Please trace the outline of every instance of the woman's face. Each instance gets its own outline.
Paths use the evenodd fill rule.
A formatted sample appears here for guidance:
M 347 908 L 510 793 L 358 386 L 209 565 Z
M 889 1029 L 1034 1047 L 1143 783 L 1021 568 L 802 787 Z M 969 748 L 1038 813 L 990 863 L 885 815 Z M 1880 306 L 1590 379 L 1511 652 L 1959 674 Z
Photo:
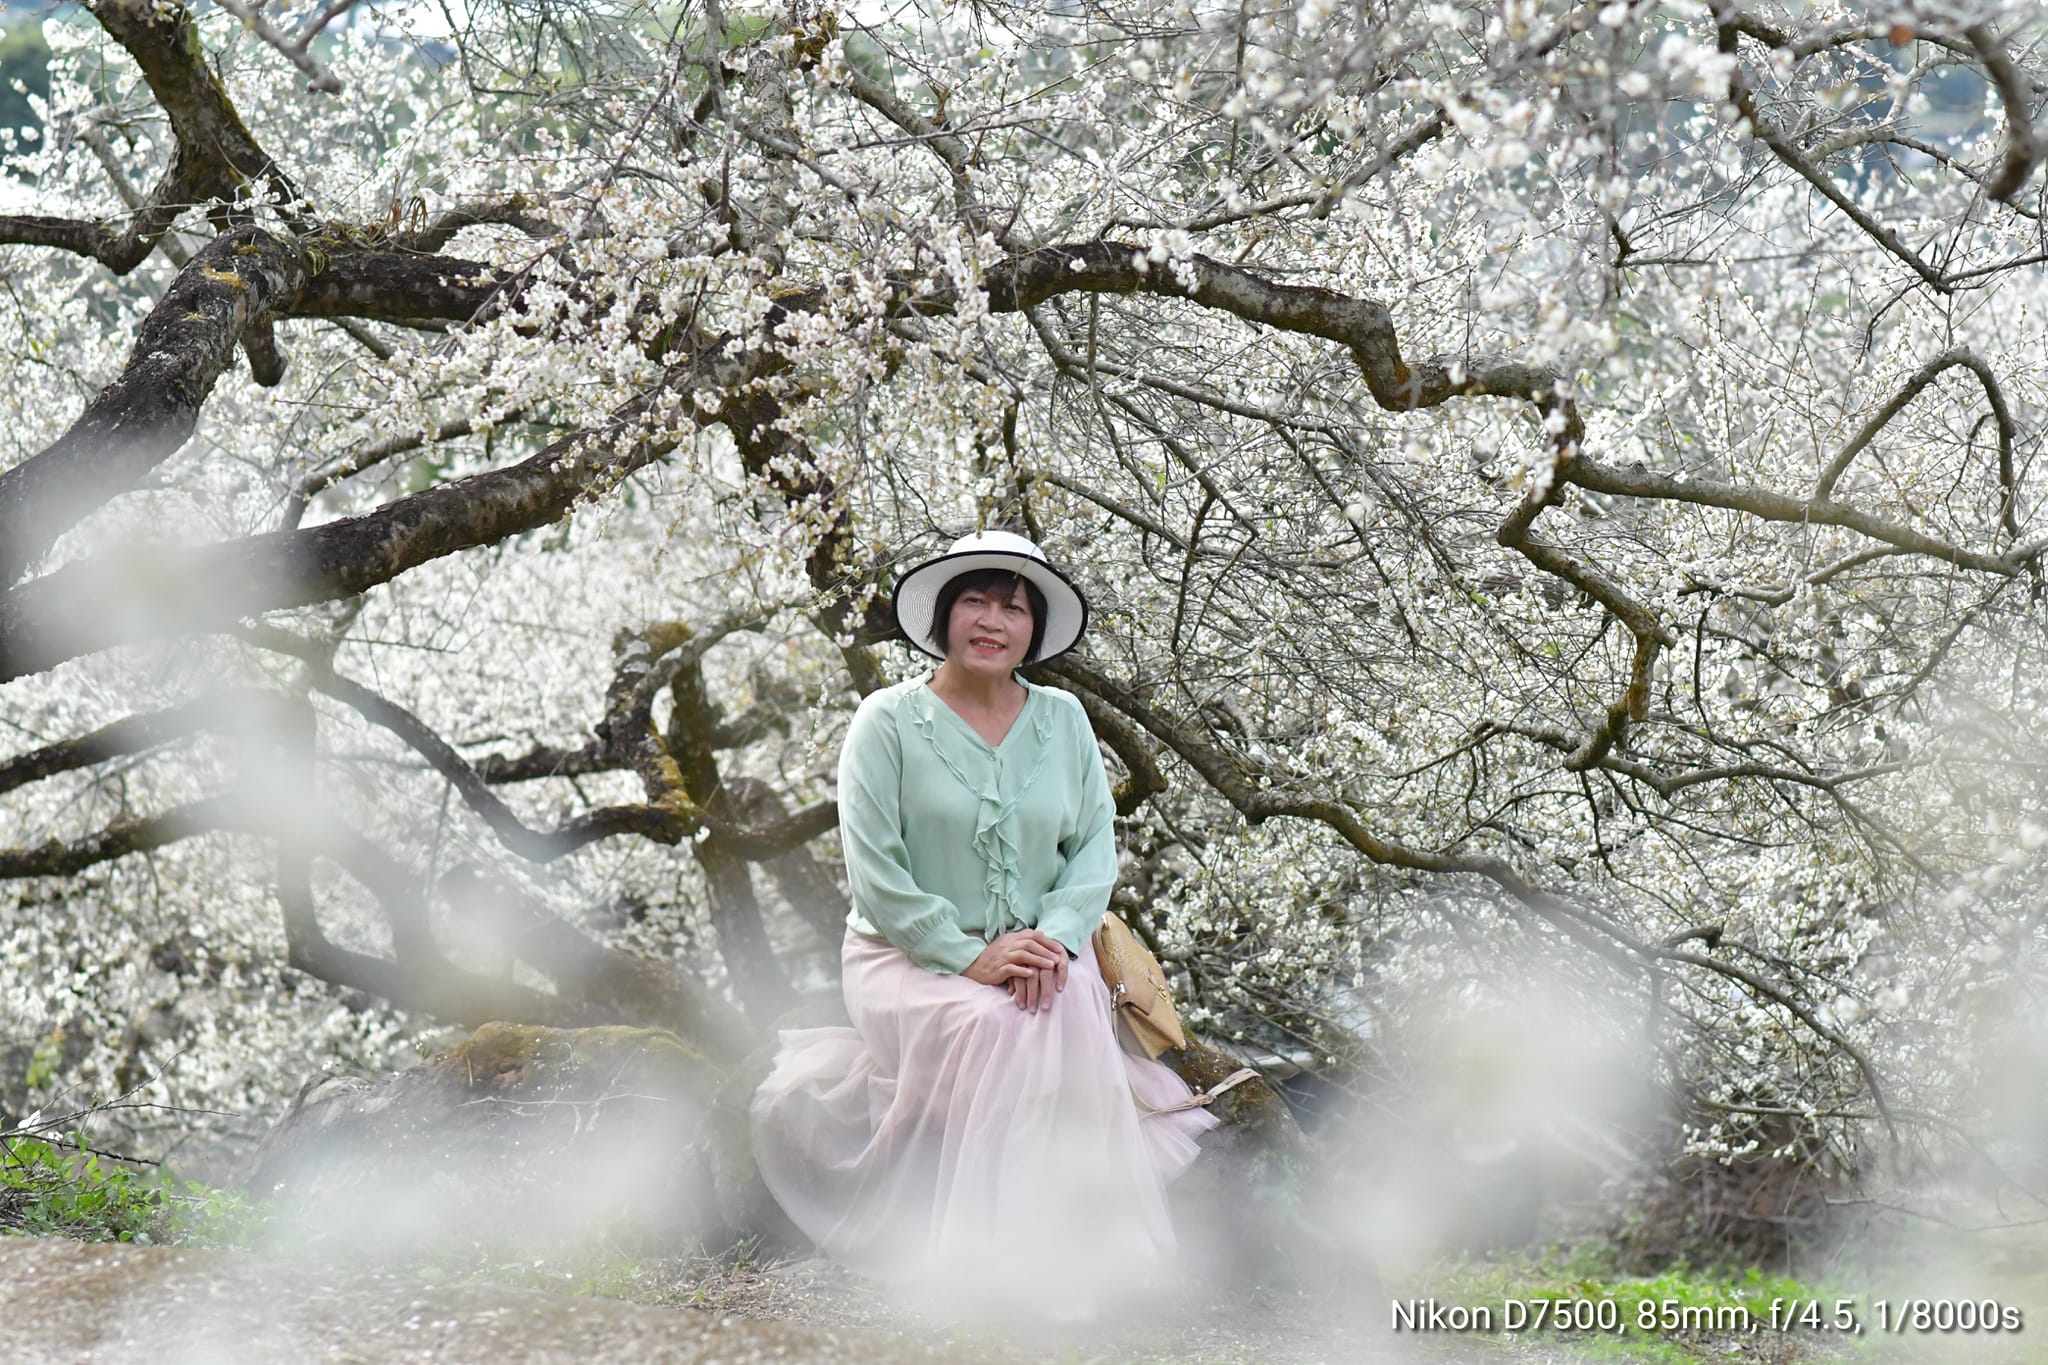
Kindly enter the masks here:
M 1034 626 L 1028 595 L 1022 583 L 1016 583 L 1006 592 L 1000 588 L 970 588 L 962 591 L 952 606 L 948 620 L 948 662 L 977 675 L 1006 676 L 1020 666 L 1030 646 Z

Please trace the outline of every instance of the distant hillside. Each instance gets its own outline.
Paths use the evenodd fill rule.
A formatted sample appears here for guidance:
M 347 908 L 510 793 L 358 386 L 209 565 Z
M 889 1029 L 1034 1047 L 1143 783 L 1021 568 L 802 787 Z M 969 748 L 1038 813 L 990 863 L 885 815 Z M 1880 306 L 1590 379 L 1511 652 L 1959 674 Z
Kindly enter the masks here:
M 40 120 L 31 108 L 29 94 L 46 99 L 49 88 L 48 66 L 50 54 L 39 19 L 18 20 L 10 13 L 8 22 L 0 31 L 5 36 L 0 38 L 0 127 L 15 128 L 40 125 Z

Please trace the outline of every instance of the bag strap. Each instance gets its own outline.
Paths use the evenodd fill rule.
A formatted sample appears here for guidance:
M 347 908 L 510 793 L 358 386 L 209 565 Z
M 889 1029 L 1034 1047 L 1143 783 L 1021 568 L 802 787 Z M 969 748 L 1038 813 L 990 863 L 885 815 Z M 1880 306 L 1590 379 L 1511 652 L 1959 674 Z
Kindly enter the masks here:
M 1173 1113 L 1210 1105 L 1217 1098 L 1247 1081 L 1260 1078 L 1260 1073 L 1253 1068 L 1246 1067 L 1239 1069 L 1207 1090 L 1191 1096 L 1187 1099 L 1164 1107 L 1154 1107 L 1149 1105 L 1132 1090 L 1132 1096 L 1143 1116 L 1147 1117 Z

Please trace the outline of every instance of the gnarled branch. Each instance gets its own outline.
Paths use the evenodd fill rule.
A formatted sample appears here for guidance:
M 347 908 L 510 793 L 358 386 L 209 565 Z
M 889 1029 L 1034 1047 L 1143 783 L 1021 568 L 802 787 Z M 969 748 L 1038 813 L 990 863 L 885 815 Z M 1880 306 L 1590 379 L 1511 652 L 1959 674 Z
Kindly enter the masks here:
M 2007 126 L 2005 145 L 1998 173 L 1985 184 L 1987 196 L 2000 202 L 2012 199 L 2048 154 L 2048 132 L 2034 123 L 2030 105 L 2030 83 L 2014 61 L 2003 40 L 1992 33 L 1987 25 L 1977 24 L 1964 31 L 1966 38 L 1979 57 L 2005 105 Z
M 174 143 L 170 161 L 158 183 L 122 226 L 38 216 L 0 218 L 0 242 L 51 246 L 92 257 L 117 274 L 127 274 L 145 259 L 175 220 L 190 207 L 212 201 L 232 201 L 249 186 L 267 177 L 282 179 L 274 163 L 250 135 L 205 56 L 191 12 L 173 0 L 90 0 L 88 7 L 104 29 L 134 58 L 171 127 Z
M 431 560 L 550 524 L 580 500 L 609 490 L 619 479 L 674 449 L 685 425 L 711 419 L 687 399 L 699 387 L 735 388 L 756 372 L 759 357 L 721 351 L 671 369 L 662 384 L 624 404 L 608 423 L 564 437 L 516 465 L 421 491 L 363 515 L 290 532 L 277 532 L 200 548 L 111 552 L 69 565 L 0 594 L 0 682 L 49 667 L 68 658 L 128 641 L 228 628 L 250 614 L 356 595 Z
M 131 488 L 182 445 L 196 425 L 200 409 L 248 333 L 297 292 L 305 273 L 299 253 L 259 229 L 246 228 L 221 236 L 194 257 L 144 321 L 119 378 L 97 395 L 59 440 L 0 475 L 0 584 L 11 583 L 84 515 Z
M 156 711 L 124 717 L 83 735 L 37 748 L 0 763 L 0 795 L 65 771 L 73 771 L 142 752 L 206 730 L 243 728 L 252 723 L 267 725 L 277 719 L 273 709 L 286 703 L 281 695 L 268 689 L 244 688 L 209 694 Z

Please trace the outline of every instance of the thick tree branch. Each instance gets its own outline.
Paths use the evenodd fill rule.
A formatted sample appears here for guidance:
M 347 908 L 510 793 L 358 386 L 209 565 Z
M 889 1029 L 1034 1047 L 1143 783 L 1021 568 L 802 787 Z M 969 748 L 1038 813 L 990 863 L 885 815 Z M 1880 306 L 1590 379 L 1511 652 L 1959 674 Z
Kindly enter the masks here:
M 839 650 L 851 676 L 863 696 L 885 684 L 881 669 L 860 639 L 860 629 L 847 590 L 864 577 L 846 502 L 801 441 L 784 427 L 781 403 L 763 387 L 729 402 L 720 417 L 750 475 L 766 481 L 790 507 L 816 508 L 825 519 L 805 564 L 807 576 L 817 595 L 816 625 Z M 786 311 L 813 308 L 823 301 L 821 293 L 790 299 Z M 780 305 L 770 310 L 765 333 L 772 336 L 786 314 Z
M 481 774 L 435 731 L 407 708 L 334 671 L 326 649 L 273 627 L 255 626 L 234 632 L 254 645 L 299 659 L 304 666 L 306 683 L 400 739 L 452 785 L 465 804 L 487 824 L 507 850 L 534 862 L 550 862 L 600 839 L 628 832 L 665 844 L 678 844 L 707 829 L 735 857 L 756 860 L 781 855 L 836 824 L 836 812 L 826 802 L 754 829 L 714 819 L 686 798 L 670 802 L 653 798 L 645 807 L 605 807 L 551 831 L 528 826 L 489 787 Z M 642 674 L 625 666 L 628 688 L 641 684 Z M 713 641 L 694 642 L 699 652 Z
M 670 813 L 693 832 L 704 824 L 704 812 L 690 791 L 681 768 L 652 721 L 652 706 L 658 690 L 687 660 L 675 657 L 667 669 L 656 668 L 662 656 L 678 650 L 691 638 L 689 628 L 678 623 L 681 629 L 622 632 L 614 643 L 615 669 L 607 696 L 606 717 L 597 729 L 610 747 L 640 778 L 650 806 Z
M 479 777 L 487 783 L 500 784 L 530 781 L 554 777 L 569 777 L 621 770 L 629 765 L 612 751 L 608 743 L 600 739 L 572 749 L 548 746 L 539 747 L 520 755 L 486 755 L 476 760 L 473 765 Z
M 1319 287 L 1276 283 L 1252 271 L 1198 254 L 1155 264 L 1144 247 L 1110 240 L 1047 246 L 992 266 L 986 277 L 989 312 L 1025 311 L 1054 296 L 1069 293 L 1144 293 L 1186 300 L 1281 330 L 1330 340 L 1346 346 L 1376 402 L 1388 410 L 1403 411 L 1436 406 L 1461 395 L 1507 397 L 1529 401 L 1557 419 L 1560 444 L 1576 444 L 1581 426 L 1572 402 L 1559 393 L 1560 376 L 1548 368 L 1515 362 L 1430 359 L 1411 366 L 1403 361 L 1390 312 L 1378 302 Z M 907 312 L 949 310 L 954 302 L 942 294 L 924 297 L 906 294 L 900 306 Z
M 715 819 L 740 817 L 743 809 L 724 782 L 713 741 L 724 716 L 711 694 L 701 666 L 704 653 L 715 640 L 750 621 L 735 615 L 712 630 L 669 632 L 678 644 L 649 678 L 666 677 L 673 705 L 666 733 L 659 735 L 636 706 L 632 723 L 644 731 L 680 780 L 682 797 Z M 719 953 L 749 1015 L 765 1022 L 777 1016 L 794 1002 L 769 941 L 747 861 L 727 847 L 714 826 L 697 848 L 697 859 L 704 873 Z M 770 798 L 764 805 L 781 815 L 781 806 Z
M 2029 561 L 2040 553 L 2039 549 L 2020 545 L 2004 555 L 1993 555 L 1961 548 L 1897 522 L 1830 499 L 1804 499 L 1768 490 L 1707 479 L 1680 479 L 1638 468 L 1622 469 L 1579 456 L 1566 467 L 1563 476 L 1569 483 L 1595 492 L 1695 504 L 1742 512 L 1769 521 L 1839 526 L 1907 552 L 1939 559 L 1970 570 L 2008 576 L 2024 572 Z
M 2030 106 L 2031 85 L 2007 49 L 2005 41 L 1992 33 L 1988 26 L 1980 24 L 1965 30 L 1965 37 L 1979 56 L 2004 105 L 2007 125 L 2004 151 L 1997 174 L 1985 184 L 1987 196 L 2002 203 L 2013 198 L 2044 159 L 2048 159 L 2048 130 L 2035 124 Z
M 2013 451 L 2017 428 L 1997 378 L 1989 365 L 1968 348 L 1958 347 L 1940 354 L 1917 371 L 1837 453 L 1821 475 L 1813 495 L 1815 501 L 1828 501 L 1851 463 L 1906 405 L 1947 369 L 1959 367 L 1968 369 L 1981 383 L 1995 422 L 1998 439 L 1998 475 L 2003 493 L 2000 522 L 2013 542 L 2017 543 L 2020 533 L 2016 518 L 2017 493 Z
M 1742 780 L 1756 780 L 1787 783 L 1827 792 L 1856 783 L 1901 772 L 1912 766 L 1909 762 L 1893 762 L 1829 773 L 1753 761 L 1687 768 L 1674 773 L 1662 773 L 1644 763 L 1605 755 L 1589 766 L 1627 777 L 1648 787 L 1668 802 L 1690 787 Z M 1514 735 L 1568 755 L 1576 751 L 1583 741 L 1562 730 L 1510 722 L 1488 722 L 1476 727 L 1473 738 L 1483 740 L 1492 735 Z
M 1815 25 L 1800 34 L 1736 10 L 1731 5 L 1724 3 L 1715 8 L 1716 23 L 1722 28 L 1742 36 L 1750 37 L 1766 46 L 1783 50 L 1798 60 L 1857 42 L 1885 36 L 1889 25 L 1872 20 L 1856 19 Z
M 324 981 L 383 999 L 395 1007 L 472 1028 L 494 1021 L 573 1027 L 595 1022 L 574 1006 L 554 996 L 508 981 L 457 969 L 443 961 L 419 963 L 383 958 L 342 948 L 324 936 L 301 932 L 287 937 L 287 962 L 292 968 Z
M 751 1037 L 743 1019 L 693 976 L 671 964 L 639 957 L 603 944 L 561 918 L 511 884 L 465 864 L 444 875 L 438 888 L 452 909 L 474 923 L 480 921 L 513 957 L 536 968 L 552 981 L 560 998 L 575 1002 L 586 1021 L 626 1022 L 670 1028 L 720 1060 L 735 1060 L 746 1053 Z
M 93 257 L 117 274 L 126 274 L 147 257 L 175 220 L 190 207 L 212 201 L 231 201 L 264 177 L 281 178 L 275 166 L 247 130 L 205 57 L 192 13 L 172 0 L 90 0 L 88 7 L 100 24 L 134 59 L 171 126 L 174 144 L 170 160 L 159 182 L 122 227 L 41 217 L 0 218 L 0 242 L 52 246 Z
M 296 483 L 279 516 L 279 529 L 290 530 L 298 528 L 312 499 L 333 486 L 398 455 L 472 434 L 474 424 L 465 417 L 441 423 L 432 433 L 411 433 L 371 444 L 339 460 L 309 472 Z
M 302 41 L 288 37 L 271 24 L 260 8 L 251 5 L 245 0 L 215 0 L 221 7 L 237 18 L 263 41 L 288 59 L 308 77 L 307 90 L 330 95 L 340 93 L 344 86 L 333 73 L 310 54 L 307 44 L 311 36 L 310 32 Z
M 279 718 L 274 708 L 290 704 L 278 693 L 265 689 L 237 689 L 205 695 L 158 711 L 125 717 L 80 736 L 50 744 L 0 763 L 0 795 L 65 771 L 97 765 L 114 758 L 136 754 L 205 730 L 234 730 L 252 725 L 267 726 Z
M 34 877 L 72 876 L 96 865 L 206 834 L 236 828 L 246 803 L 242 797 L 211 797 L 192 802 L 155 815 L 125 817 L 90 835 L 69 842 L 53 839 L 34 845 L 0 850 L 0 880 Z
M 780 855 L 760 860 L 789 906 L 814 926 L 829 944 L 835 942 L 845 927 L 849 905 L 843 892 L 810 851 L 807 839 Z M 792 817 L 774 787 L 760 779 L 735 775 L 724 780 L 722 790 L 726 799 L 721 811 L 733 825 L 757 829 L 780 825 Z M 809 815 L 821 821 L 828 815 L 836 825 L 836 803 L 824 802 L 799 815 Z
M 513 281 L 497 269 L 475 262 L 377 246 L 360 246 L 330 231 L 303 239 L 301 245 L 309 264 L 303 284 L 279 309 L 288 316 L 366 319 L 376 321 L 409 322 L 431 321 L 468 322 L 498 303 Z
M 317 11 L 309 15 L 293 38 L 294 43 L 302 47 L 307 46 L 335 20 L 352 10 L 361 0 L 328 0 Z
M 1128 818 L 1146 799 L 1167 791 L 1169 784 L 1142 737 L 1124 714 L 1087 689 L 1070 675 L 1059 680 L 1081 703 L 1095 733 L 1120 759 L 1128 775 L 1113 793 L 1117 815 Z
M 442 954 L 431 936 L 425 892 L 412 874 L 352 830 L 326 830 L 313 834 L 299 830 L 281 838 L 279 897 L 287 932 L 287 960 L 291 966 L 328 982 L 379 996 L 397 1006 L 471 1026 L 497 1020 L 565 1026 L 590 1022 L 579 1002 L 454 967 Z M 313 857 L 333 862 L 373 894 L 392 929 L 394 957 L 387 959 L 338 947 L 320 927 L 309 874 Z
M 117 228 L 102 222 L 37 215 L 0 215 L 0 244 L 52 247 L 99 260 L 119 274 L 127 273 L 144 258 L 185 206 L 181 204 L 168 206 L 151 205 L 128 220 L 126 228 Z
M 869 79 L 856 68 L 847 67 L 843 88 L 931 151 L 946 168 L 953 187 L 955 209 L 962 222 L 978 233 L 985 232 L 1007 250 L 1015 250 L 1015 242 L 1008 225 L 996 225 L 981 202 L 968 170 L 973 160 L 964 139 L 938 122 L 924 116 L 896 94 Z
M 1641 721 L 1647 715 L 1655 663 L 1660 650 L 1677 639 L 1650 609 L 1635 599 L 1609 574 L 1530 534 L 1512 520 L 1500 532 L 1501 543 L 1517 550 L 1539 568 L 1577 586 L 1600 604 L 1629 630 L 1635 645 L 1628 682 L 1623 696 L 1608 707 L 1603 719 L 1565 760 L 1566 770 L 1581 771 L 1602 761 L 1625 734 L 1628 724 Z
M 457 205 L 445 210 L 420 231 L 399 234 L 395 244 L 407 252 L 431 255 L 442 251 L 459 232 L 471 226 L 488 225 L 510 226 L 532 238 L 549 238 L 561 236 L 564 228 L 538 211 L 538 204 L 527 195 L 513 195 L 500 200 Z
M 203 51 L 193 14 L 175 0 L 88 0 L 87 7 L 101 25 L 135 60 L 178 140 L 180 158 L 188 158 L 208 172 L 206 178 L 227 193 L 272 171 L 274 164 L 248 131 Z
M 256 228 L 224 234 L 191 260 L 144 322 L 119 378 L 96 396 L 73 425 L 53 444 L 0 475 L 0 584 L 12 583 L 64 533 L 90 512 L 129 489 L 182 445 L 197 424 L 199 411 L 247 333 L 299 289 L 305 271 L 297 253 Z
M 763 45 L 754 48 L 742 76 L 738 101 L 724 110 L 732 130 L 775 149 L 756 179 L 734 183 L 730 171 L 729 145 L 724 197 L 732 211 L 729 221 L 731 245 L 763 263 L 771 276 L 781 274 L 788 255 L 782 239 L 794 222 L 800 198 L 791 162 L 802 158 L 790 95 L 790 61 L 795 53 Z M 738 106 L 750 106 L 755 112 L 752 118 L 741 117 Z M 834 178 L 820 170 L 821 177 L 829 182 Z
M 251 614 L 356 595 L 426 562 L 551 524 L 581 500 L 608 492 L 622 477 L 672 451 L 689 425 L 713 419 L 687 400 L 699 388 L 735 389 L 758 372 L 760 357 L 720 349 L 692 363 L 672 367 L 662 384 L 627 403 L 603 426 L 570 434 L 518 464 L 422 491 L 357 517 L 200 548 L 108 553 L 70 565 L 0 594 L 0 682 L 40 670 L 72 657 L 127 641 L 226 629 Z

